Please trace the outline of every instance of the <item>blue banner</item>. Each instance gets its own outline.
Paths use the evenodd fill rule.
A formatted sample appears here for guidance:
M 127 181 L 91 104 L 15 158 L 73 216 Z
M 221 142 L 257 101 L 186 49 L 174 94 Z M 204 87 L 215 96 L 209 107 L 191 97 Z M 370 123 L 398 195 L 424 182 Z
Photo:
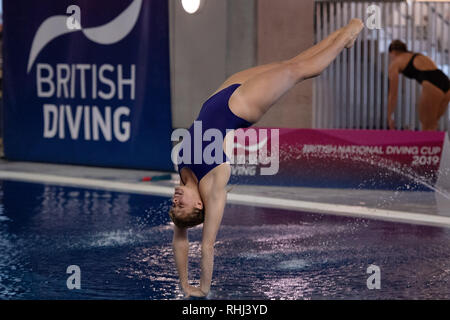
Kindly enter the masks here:
M 174 170 L 170 157 L 172 122 L 171 123 L 168 6 L 168 1 L 152 0 L 76 0 L 42 0 L 38 1 L 17 0 L 4 2 L 4 136 L 5 158 L 13 160 L 36 161 L 161 170 Z

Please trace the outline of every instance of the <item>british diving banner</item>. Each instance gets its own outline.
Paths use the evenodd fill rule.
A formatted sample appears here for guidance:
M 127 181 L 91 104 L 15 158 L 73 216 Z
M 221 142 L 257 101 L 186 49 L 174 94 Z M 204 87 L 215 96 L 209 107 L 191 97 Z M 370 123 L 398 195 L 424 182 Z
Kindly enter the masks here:
M 6 159 L 165 170 L 173 170 L 170 156 L 171 148 L 170 79 L 168 13 L 168 2 L 156 0 L 122 0 L 118 1 L 98 0 L 62 0 L 58 1 L 46 0 L 36 1 L 17 0 L 4 2 L 4 135 L 5 155 Z

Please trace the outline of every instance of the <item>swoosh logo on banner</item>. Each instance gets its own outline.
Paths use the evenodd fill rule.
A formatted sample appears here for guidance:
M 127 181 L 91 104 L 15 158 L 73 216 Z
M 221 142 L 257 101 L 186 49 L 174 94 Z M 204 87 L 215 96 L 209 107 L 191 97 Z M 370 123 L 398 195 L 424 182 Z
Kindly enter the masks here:
M 63 15 L 53 16 L 46 19 L 39 27 L 34 37 L 28 61 L 27 73 L 29 73 L 38 55 L 45 47 L 49 42 L 62 35 L 81 31 L 90 40 L 98 44 L 109 45 L 120 41 L 128 35 L 136 24 L 140 11 L 142 3 L 142 0 L 134 0 L 123 12 L 107 24 L 97 27 L 82 29 L 72 29 L 67 28 L 66 23 L 68 16 Z
M 246 150 L 250 152 L 255 152 L 259 150 L 260 148 L 264 147 L 268 140 L 269 139 L 265 138 L 257 144 L 249 146 L 244 146 L 239 143 L 235 143 L 234 146 L 234 148 L 240 148 Z

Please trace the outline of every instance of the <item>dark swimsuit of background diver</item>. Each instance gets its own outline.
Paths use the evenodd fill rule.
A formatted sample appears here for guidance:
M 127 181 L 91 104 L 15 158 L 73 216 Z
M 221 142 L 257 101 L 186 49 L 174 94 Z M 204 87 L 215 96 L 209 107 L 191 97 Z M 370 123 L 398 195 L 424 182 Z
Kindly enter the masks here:
M 221 133 L 224 139 L 228 130 L 235 130 L 241 128 L 248 128 L 253 124 L 235 115 L 229 108 L 229 99 L 240 84 L 234 84 L 218 92 L 212 96 L 204 103 L 196 121 L 201 121 L 202 125 L 202 137 L 206 130 L 214 128 L 219 130 Z M 190 163 L 184 163 L 178 164 L 178 170 L 181 178 L 181 172 L 183 168 L 188 168 L 193 171 L 199 181 L 217 166 L 228 161 L 228 159 L 222 148 L 222 160 L 218 163 L 208 164 L 204 162 L 203 155 L 200 163 L 196 164 L 194 162 L 194 152 L 195 148 L 194 143 L 194 124 L 189 128 L 190 138 L 190 150 L 191 155 Z M 201 147 L 202 155 L 204 150 L 212 141 L 202 141 L 202 143 Z M 183 141 L 181 146 L 181 151 L 185 148 L 183 144 L 186 141 Z M 184 156 L 181 152 L 180 157 Z M 222 146 L 223 141 L 219 144 Z M 215 157 L 214 151 L 212 156 Z
M 402 72 L 406 77 L 414 79 L 421 83 L 426 80 L 428 81 L 440 89 L 445 93 L 449 90 L 450 86 L 450 81 L 448 77 L 439 69 L 422 71 L 415 68 L 413 62 L 416 56 L 421 54 L 415 53 L 413 55 L 405 69 Z

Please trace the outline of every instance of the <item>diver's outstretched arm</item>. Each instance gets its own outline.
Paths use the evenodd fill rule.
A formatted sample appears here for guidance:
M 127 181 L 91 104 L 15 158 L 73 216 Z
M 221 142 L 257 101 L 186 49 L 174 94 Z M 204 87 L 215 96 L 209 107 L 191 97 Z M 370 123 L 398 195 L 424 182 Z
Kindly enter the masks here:
M 175 262 L 179 276 L 181 286 L 184 291 L 187 295 L 189 290 L 188 275 L 188 258 L 189 244 L 187 234 L 187 229 L 183 229 L 178 227 L 174 224 L 174 231 L 172 244 L 173 248 Z
M 214 174 L 211 178 L 205 181 L 200 187 L 200 193 L 204 203 L 205 213 L 205 217 L 203 225 L 202 242 L 201 248 L 202 252 L 201 263 L 201 270 L 200 289 L 205 296 L 209 293 L 212 279 L 214 260 L 214 246 L 219 229 L 221 224 L 227 196 L 226 187 L 232 170 L 227 166 L 223 165 L 216 168 L 218 174 Z
M 394 130 L 395 128 L 395 122 L 393 118 L 394 113 L 397 105 L 398 91 L 399 81 L 399 68 L 398 64 L 394 63 L 389 67 L 389 84 L 388 107 L 388 123 L 389 129 Z
M 226 199 L 226 191 L 224 190 L 213 193 L 209 199 L 205 203 L 205 220 L 203 228 L 202 246 L 201 271 L 200 290 L 206 295 L 209 293 L 211 284 L 214 261 L 214 245 L 219 228 L 222 220 Z

